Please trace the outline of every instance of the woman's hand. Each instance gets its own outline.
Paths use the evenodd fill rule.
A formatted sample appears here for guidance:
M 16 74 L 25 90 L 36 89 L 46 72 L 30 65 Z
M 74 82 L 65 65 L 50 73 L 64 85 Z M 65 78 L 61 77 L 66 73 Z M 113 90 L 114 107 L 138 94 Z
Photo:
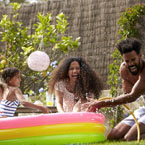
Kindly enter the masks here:
M 73 112 L 81 112 L 81 100 L 80 98 L 76 104 L 75 104 L 73 108 Z

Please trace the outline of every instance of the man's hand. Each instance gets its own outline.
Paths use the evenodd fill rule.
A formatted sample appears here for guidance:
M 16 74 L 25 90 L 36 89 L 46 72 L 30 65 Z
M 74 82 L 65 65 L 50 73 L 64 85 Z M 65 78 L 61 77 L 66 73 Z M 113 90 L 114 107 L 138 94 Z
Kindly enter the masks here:
M 100 109 L 102 105 L 102 101 L 97 101 L 99 102 L 95 102 L 91 103 L 86 111 L 89 112 L 97 112 L 95 111 Z

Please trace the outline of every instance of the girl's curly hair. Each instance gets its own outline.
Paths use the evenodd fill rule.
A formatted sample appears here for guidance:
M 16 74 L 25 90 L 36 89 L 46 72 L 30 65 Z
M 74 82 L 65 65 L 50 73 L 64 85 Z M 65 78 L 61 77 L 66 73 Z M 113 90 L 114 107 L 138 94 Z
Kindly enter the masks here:
M 80 74 L 79 78 L 76 82 L 75 86 L 74 91 L 73 93 L 78 96 L 79 95 L 81 97 L 86 98 L 87 94 L 94 94 L 95 98 L 98 98 L 100 94 L 103 89 L 103 84 L 101 79 L 97 73 L 91 69 L 91 68 L 87 62 L 81 57 L 78 57 L 75 56 L 71 57 L 67 57 L 62 60 L 59 64 L 58 67 L 53 70 L 51 76 L 49 83 L 49 92 L 51 95 L 54 91 L 54 87 L 56 83 L 60 81 L 64 81 L 69 79 L 68 73 L 70 65 L 73 61 L 77 61 L 79 63 L 80 67 Z

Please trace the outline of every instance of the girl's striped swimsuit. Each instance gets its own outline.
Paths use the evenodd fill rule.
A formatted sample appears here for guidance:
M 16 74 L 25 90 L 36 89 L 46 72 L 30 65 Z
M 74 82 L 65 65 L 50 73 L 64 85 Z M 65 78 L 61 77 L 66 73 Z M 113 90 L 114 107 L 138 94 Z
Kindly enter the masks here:
M 0 117 L 6 116 L 9 117 L 13 117 L 15 112 L 17 108 L 20 103 L 18 100 L 12 101 L 7 100 L 3 99 L 2 101 L 1 99 L 0 106 Z

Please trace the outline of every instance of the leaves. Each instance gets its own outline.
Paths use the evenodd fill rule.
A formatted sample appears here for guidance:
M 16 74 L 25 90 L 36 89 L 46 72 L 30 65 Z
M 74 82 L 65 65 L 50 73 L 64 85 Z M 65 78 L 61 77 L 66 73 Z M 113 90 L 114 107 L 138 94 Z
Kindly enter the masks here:
M 145 5 L 136 5 L 131 8 L 127 8 L 125 12 L 122 13 L 120 18 L 119 19 L 117 25 L 118 23 L 120 27 L 118 31 L 118 34 L 121 35 L 120 40 L 118 42 L 127 38 L 128 37 L 135 37 L 137 35 L 136 26 L 135 28 L 138 18 L 139 20 L 139 17 L 145 14 Z M 112 64 L 109 65 L 109 70 L 108 83 L 111 87 L 111 93 L 112 97 L 115 97 L 118 93 L 118 88 L 120 87 L 121 81 L 119 71 L 120 66 L 121 62 L 121 56 L 118 50 L 116 49 L 112 54 L 113 60 L 114 60 Z
M 29 28 L 23 26 L 23 24 L 17 20 L 18 14 L 19 16 L 18 10 L 20 9 L 21 5 L 17 3 L 13 3 L 11 4 L 13 8 L 12 15 L 13 16 L 12 21 L 7 15 L 3 15 L 3 16 L 0 22 L 1 30 L 1 34 L 2 38 L 1 41 L 5 43 L 6 48 L 5 48 L 1 51 L 1 55 L 3 55 L 5 59 L 1 59 L 0 66 L 0 70 L 4 69 L 6 67 L 16 67 L 20 69 L 22 76 L 21 88 L 24 93 L 27 94 L 32 94 L 34 88 L 38 88 L 39 86 L 44 87 L 45 87 L 45 91 L 48 90 L 47 85 L 49 78 L 48 73 L 49 75 L 54 68 L 53 66 L 49 66 L 47 70 L 42 72 L 36 72 L 29 69 L 27 65 L 27 59 L 30 54 L 34 51 L 42 49 L 45 50 L 45 48 L 50 47 L 54 51 L 58 50 L 64 53 L 68 53 L 69 50 L 73 49 L 78 47 L 80 43 L 79 42 L 80 38 L 77 38 L 73 41 L 71 36 L 66 36 L 65 32 L 68 28 L 68 26 L 67 17 L 62 13 L 61 13 L 56 16 L 56 20 L 52 22 L 52 17 L 50 13 L 48 13 L 45 15 L 38 13 L 37 18 L 38 18 L 38 22 L 34 25 L 32 29 L 34 30 L 32 34 L 27 33 L 30 31 Z M 37 89 L 35 89 L 36 93 L 39 93 Z M 52 59 L 54 58 L 50 58 L 51 61 L 56 61 Z
M 120 18 L 119 19 L 117 25 L 118 23 L 120 27 L 119 28 L 118 33 L 120 36 L 120 40 L 118 42 L 127 38 L 128 37 L 135 37 L 137 35 L 136 26 L 136 22 L 137 22 L 139 17 L 145 14 L 145 5 L 136 5 L 131 8 L 127 8 L 125 12 L 122 13 Z M 109 74 L 107 83 L 111 86 L 110 93 L 113 96 L 111 97 L 115 97 L 119 95 L 120 93 L 121 80 L 119 71 L 121 62 L 121 56 L 118 50 L 116 49 L 112 54 L 113 60 L 114 60 L 112 64 L 109 65 Z M 119 106 L 116 111 L 116 114 L 113 116 L 116 116 L 116 118 L 113 118 L 111 124 L 112 122 L 113 126 L 121 120 L 122 110 L 121 106 Z
M 122 13 L 120 19 L 119 17 L 118 23 L 120 26 L 120 30 L 119 28 L 118 34 L 121 34 L 121 37 L 125 38 L 128 37 L 135 37 L 137 35 L 136 26 L 137 25 L 135 25 L 140 16 L 145 14 L 145 5 L 136 5 L 131 8 L 127 8 L 125 12 Z

